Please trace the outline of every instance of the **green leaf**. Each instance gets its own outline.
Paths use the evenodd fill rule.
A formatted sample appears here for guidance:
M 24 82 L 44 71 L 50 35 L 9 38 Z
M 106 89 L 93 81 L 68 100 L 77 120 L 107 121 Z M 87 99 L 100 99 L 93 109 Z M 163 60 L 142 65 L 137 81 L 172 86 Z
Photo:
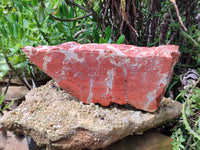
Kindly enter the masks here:
M 109 40 L 108 39 L 107 43 L 112 43 L 112 39 L 110 37 Z
M 23 6 L 22 8 L 23 4 L 22 6 L 18 1 L 15 1 L 15 5 L 17 6 L 20 11 L 23 11 Z
M 17 38 L 18 32 L 18 31 L 15 24 L 13 24 L 13 36 Z
M 23 61 L 25 62 L 19 63 L 18 64 L 13 67 L 15 68 L 23 68 L 27 66 L 27 61 Z
M 34 6 L 37 6 L 38 4 L 38 0 L 31 0 L 31 4 Z
M 3 111 L 7 109 L 9 107 L 14 103 L 14 101 L 13 99 L 10 103 L 3 107 L 5 108 L 1 109 L 1 111 Z
M 99 43 L 106 43 L 106 40 L 104 38 L 100 38 Z
M 45 33 L 48 33 L 48 28 L 40 28 L 41 31 Z
M 44 11 L 45 11 L 43 7 L 41 5 L 38 10 L 39 20 L 41 22 L 43 22 L 45 19 L 45 15 Z
M 13 47 L 15 48 L 10 49 L 12 48 L 8 49 L 11 50 L 11 54 L 10 52 L 9 56 L 12 56 L 17 53 L 20 49 L 17 47 Z
M 4 41 L 3 37 L 1 37 L 0 42 L 0 49 L 3 49 L 4 47 Z
M 25 19 L 23 19 L 23 22 L 24 26 L 28 28 L 31 22 L 29 20 Z
M 49 39 L 56 39 L 61 37 L 65 34 L 63 33 L 57 33 L 51 36 L 48 36 Z
M 14 28 L 12 23 L 10 22 L 7 23 L 8 29 L 11 35 L 14 35 Z
M 0 29 L 0 30 L 2 34 L 6 39 L 8 34 L 7 32 L 3 24 L 2 26 L 1 24 Z
M 33 41 L 39 41 L 39 38 L 35 38 L 31 36 L 26 35 L 24 36 Z
M 69 11 L 68 13 L 68 7 L 64 2 L 63 0 L 62 3 L 60 5 L 60 9 L 59 10 L 61 17 L 68 18 L 69 18 L 68 15 Z
M 118 38 L 117 43 L 117 44 L 121 44 L 124 43 L 125 37 L 125 35 L 122 35 Z
M 53 9 L 49 9 L 47 8 L 45 9 L 48 14 L 51 14 L 55 12 L 55 10 Z
M 74 10 L 72 6 L 70 6 L 68 17 L 69 18 L 74 18 Z
M 2 104 L 4 100 L 4 96 L 5 96 L 3 92 L 0 97 L 0 106 Z
M 108 41 L 111 37 L 111 27 L 109 25 L 106 29 L 106 42 L 108 42 Z
M 98 43 L 99 41 L 99 33 L 95 30 L 93 30 L 92 33 L 93 41 L 94 43 Z
M 32 29 L 36 27 L 37 23 L 35 22 L 29 24 L 29 28 Z

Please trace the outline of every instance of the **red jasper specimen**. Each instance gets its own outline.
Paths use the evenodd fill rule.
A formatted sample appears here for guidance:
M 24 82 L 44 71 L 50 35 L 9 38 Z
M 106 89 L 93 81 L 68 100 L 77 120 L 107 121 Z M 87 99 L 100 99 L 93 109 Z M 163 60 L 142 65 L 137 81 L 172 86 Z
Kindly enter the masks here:
M 180 54 L 178 51 L 178 46 L 169 45 L 149 48 L 147 47 L 138 47 L 131 45 L 119 44 L 81 44 L 74 42 L 69 42 L 54 46 L 45 46 L 31 47 L 29 46 L 22 48 L 25 53 L 33 63 L 50 76 L 68 93 L 76 97 L 84 103 L 98 103 L 104 106 L 107 106 L 113 103 L 117 103 L 121 105 L 128 103 L 139 109 L 151 112 L 156 111 L 165 92 L 166 87 L 171 79 L 173 72 L 173 68 L 177 61 Z

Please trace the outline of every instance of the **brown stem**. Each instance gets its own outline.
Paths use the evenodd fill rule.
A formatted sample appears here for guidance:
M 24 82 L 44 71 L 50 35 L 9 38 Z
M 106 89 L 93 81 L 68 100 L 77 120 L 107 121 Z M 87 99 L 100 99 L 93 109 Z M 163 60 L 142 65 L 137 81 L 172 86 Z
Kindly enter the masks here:
M 51 14 L 49 14 L 50 17 L 56 20 L 63 21 L 74 21 L 80 19 L 86 18 L 92 15 L 92 13 L 90 13 L 84 16 L 73 18 L 69 19 L 65 19 L 59 18 L 56 17 Z
M 65 0 L 66 3 L 69 4 L 73 5 L 80 8 L 81 9 L 89 13 L 91 12 L 91 11 L 84 7 L 79 5 L 78 4 L 74 2 L 69 0 Z
M 27 88 L 27 89 L 31 90 L 31 89 L 25 82 L 20 75 L 14 68 L 9 61 L 7 56 L 4 54 L 5 59 L 8 66 L 12 71 L 16 73 L 16 74 L 20 80 Z
M 171 44 L 171 43 L 174 39 L 178 32 L 177 29 L 173 34 L 170 39 L 166 44 L 167 45 Z
M 5 96 L 7 92 L 9 87 L 12 76 L 12 71 L 10 71 L 9 74 L 9 78 L 8 82 L 6 86 L 6 88 L 4 92 L 4 94 Z
M 161 30 L 160 35 L 159 45 L 161 45 L 165 44 L 166 37 L 168 30 L 170 21 L 168 20 L 170 16 L 168 13 L 165 13 L 163 16 L 163 21 L 160 26 L 160 32 Z
M 104 22 L 102 21 L 104 20 L 100 17 L 98 15 L 88 3 L 86 0 L 83 0 L 85 4 L 89 10 L 91 13 L 92 11 L 92 15 L 95 20 L 100 23 Z
M 105 10 L 104 13 L 103 17 L 104 15 L 103 20 L 103 30 L 105 30 L 105 24 L 104 24 L 106 16 L 107 16 L 108 8 L 108 7 L 110 4 L 110 0 L 108 0 L 106 4 Z
M 137 28 L 136 20 L 137 16 L 135 3 L 135 0 L 132 0 L 133 9 L 134 15 L 134 24 L 136 30 Z
M 131 31 L 132 29 L 135 33 L 137 37 L 139 37 L 138 32 L 137 33 L 136 29 L 134 29 L 132 25 L 126 20 L 127 25 L 131 28 Z
M 180 15 L 177 4 L 176 5 L 176 1 L 172 1 L 173 4 L 176 10 L 177 15 L 180 23 L 181 23 L 181 25 L 185 31 L 188 31 L 184 24 L 183 23 L 181 18 Z

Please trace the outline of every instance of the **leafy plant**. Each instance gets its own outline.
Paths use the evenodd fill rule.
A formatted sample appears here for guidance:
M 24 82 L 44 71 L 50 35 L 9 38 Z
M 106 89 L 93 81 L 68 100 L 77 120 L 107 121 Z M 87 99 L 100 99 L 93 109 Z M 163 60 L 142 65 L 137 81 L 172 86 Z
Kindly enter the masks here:
M 175 150 L 184 149 L 198 149 L 200 146 L 200 88 L 196 87 L 200 79 L 197 81 L 189 92 L 189 95 L 186 99 L 185 94 L 189 90 L 182 90 L 182 92 L 178 95 L 177 99 L 184 99 L 185 101 L 184 105 L 183 103 L 182 114 L 182 119 L 179 120 L 176 126 L 173 130 L 173 133 L 171 137 L 174 139 L 173 143 L 172 143 Z M 178 129 L 178 130 L 175 129 L 179 128 Z
M 184 149 L 184 145 L 183 144 L 186 140 L 184 136 L 183 132 L 181 128 L 178 128 L 177 130 L 173 132 L 172 136 L 171 137 L 175 140 L 172 142 L 173 148 L 173 150 L 179 150 Z
M 106 28 L 105 37 L 100 37 L 101 35 L 97 32 L 98 31 L 94 29 L 92 32 L 92 36 L 94 44 L 95 43 L 115 43 L 120 44 L 124 43 L 125 37 L 126 36 L 122 34 L 117 40 L 116 43 L 114 40 L 113 42 L 112 35 L 112 31 L 110 26 L 109 26 Z
M 0 111 L 4 111 L 5 110 L 13 104 L 14 100 L 13 100 L 8 104 L 7 104 L 2 108 L 0 108 Z M 2 93 L 0 97 L 0 106 L 3 104 L 4 100 L 4 93 Z

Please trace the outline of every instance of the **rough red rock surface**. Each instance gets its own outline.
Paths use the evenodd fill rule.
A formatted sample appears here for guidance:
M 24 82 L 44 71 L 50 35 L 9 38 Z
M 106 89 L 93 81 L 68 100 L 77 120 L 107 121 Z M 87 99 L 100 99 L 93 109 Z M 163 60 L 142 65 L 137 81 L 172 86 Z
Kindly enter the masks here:
M 113 44 L 81 44 L 74 42 L 69 42 L 54 46 L 45 46 L 31 47 L 29 46 L 22 48 L 25 53 L 33 63 L 50 76 L 68 93 L 76 97 L 84 103 L 98 103 L 104 106 L 107 106 L 113 103 L 117 103 L 121 105 L 128 103 L 139 109 L 151 112 L 156 111 L 165 92 L 166 87 L 171 79 L 173 72 L 173 68 L 179 57 L 178 46 L 169 45 L 149 48 L 145 47 L 138 47 L 131 45 L 119 44 L 121 45 Z

